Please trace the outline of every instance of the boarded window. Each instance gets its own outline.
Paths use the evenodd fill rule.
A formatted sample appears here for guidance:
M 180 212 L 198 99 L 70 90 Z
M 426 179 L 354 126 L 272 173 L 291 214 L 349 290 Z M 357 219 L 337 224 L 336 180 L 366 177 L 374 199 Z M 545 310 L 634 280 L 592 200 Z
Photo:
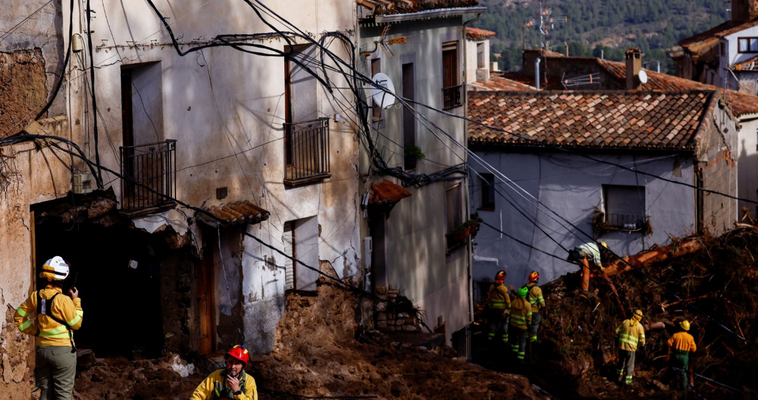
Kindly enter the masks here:
M 644 186 L 603 185 L 606 224 L 623 229 L 636 230 L 642 228 L 645 222 L 645 190 Z

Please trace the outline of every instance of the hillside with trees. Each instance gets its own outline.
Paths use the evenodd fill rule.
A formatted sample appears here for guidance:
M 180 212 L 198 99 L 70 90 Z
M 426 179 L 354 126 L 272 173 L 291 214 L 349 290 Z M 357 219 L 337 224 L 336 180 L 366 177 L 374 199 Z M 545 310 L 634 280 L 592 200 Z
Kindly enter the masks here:
M 673 69 L 668 53 L 677 49 L 677 41 L 715 26 L 729 18 L 728 8 L 731 3 L 720 0 L 545 0 L 542 9 L 549 9 L 552 22 L 548 21 L 547 43 L 550 50 L 565 53 L 567 44 L 570 56 L 603 56 L 608 59 L 622 60 L 624 50 L 630 47 L 639 47 L 645 54 L 645 68 L 656 69 L 659 61 L 662 73 Z M 521 70 L 521 48 L 539 48 L 543 37 L 540 33 L 540 2 L 536 0 L 516 3 L 511 0 L 481 0 L 480 4 L 488 7 L 488 12 L 473 26 L 497 32 L 492 41 L 492 53 L 501 53 L 501 68 L 510 71 Z

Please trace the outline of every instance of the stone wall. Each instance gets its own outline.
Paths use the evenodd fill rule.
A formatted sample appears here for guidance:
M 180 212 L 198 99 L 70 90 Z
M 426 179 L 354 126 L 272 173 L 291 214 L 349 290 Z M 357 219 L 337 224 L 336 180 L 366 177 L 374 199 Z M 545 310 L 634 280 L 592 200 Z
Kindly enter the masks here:
M 380 331 L 387 332 L 414 332 L 421 331 L 418 316 L 418 311 L 414 308 L 409 300 L 399 294 L 399 289 L 394 289 L 390 287 L 385 287 L 381 286 L 376 288 L 376 292 L 379 299 L 375 304 L 375 328 Z

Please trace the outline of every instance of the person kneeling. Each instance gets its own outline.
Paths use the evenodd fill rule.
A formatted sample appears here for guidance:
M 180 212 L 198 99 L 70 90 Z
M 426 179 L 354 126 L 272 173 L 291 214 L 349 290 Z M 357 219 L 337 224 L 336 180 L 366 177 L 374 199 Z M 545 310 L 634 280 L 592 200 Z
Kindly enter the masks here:
M 249 360 L 249 353 L 243 346 L 235 345 L 231 349 L 225 356 L 226 362 L 226 368 L 217 370 L 209 375 L 195 390 L 190 400 L 258 400 L 256 385 L 254 378 L 246 374 L 244 370 Z

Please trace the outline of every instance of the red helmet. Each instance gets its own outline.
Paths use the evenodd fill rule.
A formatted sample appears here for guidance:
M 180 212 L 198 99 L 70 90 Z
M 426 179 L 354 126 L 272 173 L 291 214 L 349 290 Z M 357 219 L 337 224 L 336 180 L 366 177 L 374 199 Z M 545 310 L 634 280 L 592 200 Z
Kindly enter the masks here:
M 245 346 L 234 345 L 227 354 L 227 357 L 232 357 L 243 362 L 246 366 L 249 361 L 249 354 L 248 350 L 243 347 Z
M 539 279 L 539 273 L 536 271 L 534 271 L 529 274 L 529 282 L 537 282 Z
M 497 272 L 494 279 L 496 284 L 502 284 L 504 281 L 506 276 L 506 272 L 503 270 L 501 270 Z

